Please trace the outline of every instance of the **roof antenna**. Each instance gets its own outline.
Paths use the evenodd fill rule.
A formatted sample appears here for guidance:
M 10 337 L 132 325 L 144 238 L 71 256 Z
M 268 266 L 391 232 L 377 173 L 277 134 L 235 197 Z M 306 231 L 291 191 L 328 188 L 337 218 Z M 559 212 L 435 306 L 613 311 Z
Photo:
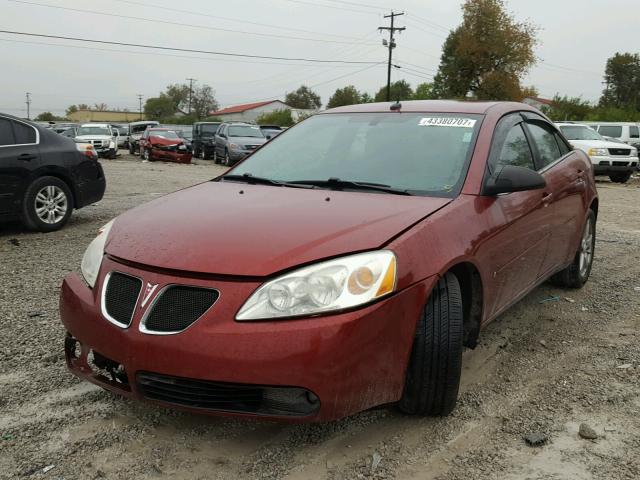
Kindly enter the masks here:
M 395 103 L 390 106 L 390 110 L 393 111 L 397 111 L 400 113 L 402 106 L 400 102 L 400 101 L 399 97 L 396 103 Z

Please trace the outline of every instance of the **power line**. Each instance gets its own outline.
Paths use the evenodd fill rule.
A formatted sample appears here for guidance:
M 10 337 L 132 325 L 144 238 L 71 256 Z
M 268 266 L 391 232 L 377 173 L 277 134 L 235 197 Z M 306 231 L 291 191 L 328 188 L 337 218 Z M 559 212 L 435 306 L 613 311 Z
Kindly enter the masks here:
M 384 18 L 390 18 L 390 27 L 379 27 L 379 30 L 383 31 L 385 30 L 389 31 L 388 52 L 387 86 L 386 87 L 386 102 L 390 101 L 391 68 L 392 66 L 392 53 L 394 48 L 396 47 L 394 35 L 396 31 L 400 32 L 404 31 L 407 27 L 394 27 L 394 23 L 395 17 L 404 15 L 404 13 L 394 13 L 392 10 L 390 15 L 384 15 Z M 385 41 L 383 39 L 383 46 Z
M 201 25 L 190 24 L 157 19 L 110 13 L 91 10 L 52 5 L 22 0 L 7 0 L 11 2 L 25 5 L 42 7 L 89 14 L 147 22 L 163 24 L 184 27 L 239 34 L 266 37 L 325 43 L 344 44 L 351 44 L 354 42 L 336 40 L 318 39 L 285 35 L 254 32 Z
M 285 57 L 269 56 L 213 51 L 191 49 L 152 45 L 90 39 L 78 37 L 73 37 L 56 35 L 38 34 L 37 33 L 0 30 L 0 33 L 25 36 L 64 40 L 78 41 L 82 42 L 133 47 L 163 50 L 193 53 L 198 53 L 231 57 L 236 57 L 273 60 L 280 60 L 328 64 L 333 63 L 371 65 L 377 62 L 334 60 Z
M 333 5 L 329 5 L 318 3 L 314 1 L 296 0 L 286 0 L 284 1 L 317 7 L 321 7 L 346 11 L 371 15 L 379 16 L 379 14 L 374 13 L 370 11 L 353 9 L 349 8 L 340 7 Z

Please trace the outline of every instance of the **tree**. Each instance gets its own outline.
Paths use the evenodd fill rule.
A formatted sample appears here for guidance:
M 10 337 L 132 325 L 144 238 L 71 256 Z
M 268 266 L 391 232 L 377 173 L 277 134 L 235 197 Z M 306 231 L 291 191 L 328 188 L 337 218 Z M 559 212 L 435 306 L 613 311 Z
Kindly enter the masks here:
M 94 106 L 94 110 L 99 111 L 107 111 L 108 109 L 108 107 L 106 103 L 95 103 Z
M 174 101 L 169 97 L 163 93 L 158 97 L 152 97 L 147 99 L 144 105 L 144 111 L 145 115 L 148 119 L 159 120 L 170 117 L 175 115 L 177 111 Z
M 435 99 L 437 98 L 434 91 L 433 84 L 431 83 L 425 82 L 418 85 L 415 90 L 413 97 L 413 99 L 418 100 L 424 100 Z
M 360 99 L 361 103 L 370 103 L 374 102 L 374 99 L 369 93 L 365 92 L 361 94 L 361 98 Z
M 68 116 L 78 111 L 78 107 L 75 105 L 70 105 L 66 110 L 66 116 Z
M 333 108 L 341 106 L 352 105 L 362 103 L 362 95 L 352 84 L 343 88 L 336 90 L 329 100 L 327 104 L 327 108 Z
M 215 93 L 211 86 L 204 84 L 199 87 L 194 89 L 193 92 L 191 105 L 192 111 L 198 119 L 201 119 L 207 117 L 210 111 L 214 111 L 218 110 L 218 103 L 215 98 Z
M 551 107 L 544 108 L 544 112 L 554 121 L 584 121 L 591 114 L 594 108 L 589 102 L 584 100 L 580 97 L 568 97 L 567 95 L 561 96 L 557 93 L 553 99 L 553 106 Z
M 410 100 L 414 97 L 414 93 L 409 83 L 405 80 L 400 80 L 395 82 L 391 83 L 390 88 L 390 98 L 392 101 L 401 100 Z M 382 86 L 378 91 L 375 96 L 375 102 L 382 102 L 386 101 L 386 86 Z
M 292 117 L 292 113 L 290 109 L 286 109 L 284 110 L 278 110 L 271 112 L 266 112 L 262 114 L 255 120 L 258 125 L 277 125 L 285 127 L 291 126 L 295 123 Z
M 55 121 L 59 119 L 60 118 L 56 117 L 53 113 L 46 111 L 48 112 L 43 112 L 36 116 L 34 120 L 37 121 Z
M 640 110 L 640 55 L 628 53 L 617 53 L 607 60 L 604 79 L 607 86 L 600 100 L 600 105 L 610 107 L 615 107 L 623 109 L 630 109 Z
M 434 81 L 434 91 L 439 98 L 464 98 L 470 95 L 478 99 L 520 100 L 521 90 L 520 81 L 536 61 L 534 50 L 537 43 L 537 27 L 527 22 L 519 22 L 505 10 L 504 0 L 466 0 L 463 6 L 463 23 L 458 27 L 451 31 L 444 44 L 439 69 Z
M 322 104 L 320 96 L 316 93 L 312 91 L 309 87 L 303 85 L 296 90 L 297 91 L 287 93 L 284 102 L 291 107 L 301 109 L 319 109 Z

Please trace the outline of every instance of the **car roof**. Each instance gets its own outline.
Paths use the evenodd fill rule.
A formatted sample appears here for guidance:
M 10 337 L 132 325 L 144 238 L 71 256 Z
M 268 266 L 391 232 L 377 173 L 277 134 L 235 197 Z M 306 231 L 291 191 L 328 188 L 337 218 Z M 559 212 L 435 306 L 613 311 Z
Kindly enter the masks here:
M 452 100 L 413 100 L 411 101 L 400 101 L 401 108 L 400 112 L 433 113 L 452 113 L 485 114 L 490 110 L 495 109 L 500 109 L 505 111 L 518 110 L 526 110 L 538 112 L 536 109 L 523 103 L 515 102 L 464 101 Z M 396 102 L 381 102 L 377 103 L 372 103 L 344 106 L 326 110 L 319 114 L 336 113 L 384 113 L 392 111 L 391 107 Z
M 112 125 L 105 123 L 87 123 L 80 125 L 82 127 L 86 127 L 90 126 L 97 127 L 109 127 Z

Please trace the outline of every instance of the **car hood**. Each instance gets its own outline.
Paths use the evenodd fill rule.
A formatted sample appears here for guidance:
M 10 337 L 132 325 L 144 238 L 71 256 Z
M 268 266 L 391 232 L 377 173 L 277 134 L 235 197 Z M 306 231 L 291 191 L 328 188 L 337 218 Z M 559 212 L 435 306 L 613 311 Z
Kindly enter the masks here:
M 244 145 L 260 145 L 265 143 L 267 139 L 258 137 L 230 137 L 228 142 Z
M 124 213 L 116 219 L 106 243 L 105 252 L 119 259 L 155 267 L 188 272 L 262 277 L 293 267 L 321 259 L 380 247 L 407 228 L 449 203 L 451 199 L 414 196 L 400 196 L 376 193 L 350 192 L 251 185 L 229 182 L 207 182 L 162 197 Z
M 616 142 L 601 140 L 570 140 L 570 143 L 576 147 L 582 149 L 587 150 L 591 148 L 624 148 L 625 146 L 630 148 L 632 147 L 621 142 Z
M 184 144 L 183 139 L 170 139 L 165 137 L 157 136 L 150 136 L 149 138 L 149 142 L 153 144 L 157 144 L 166 146 Z
M 83 135 L 74 137 L 78 140 L 86 141 L 87 140 L 110 140 L 113 138 L 107 135 Z

